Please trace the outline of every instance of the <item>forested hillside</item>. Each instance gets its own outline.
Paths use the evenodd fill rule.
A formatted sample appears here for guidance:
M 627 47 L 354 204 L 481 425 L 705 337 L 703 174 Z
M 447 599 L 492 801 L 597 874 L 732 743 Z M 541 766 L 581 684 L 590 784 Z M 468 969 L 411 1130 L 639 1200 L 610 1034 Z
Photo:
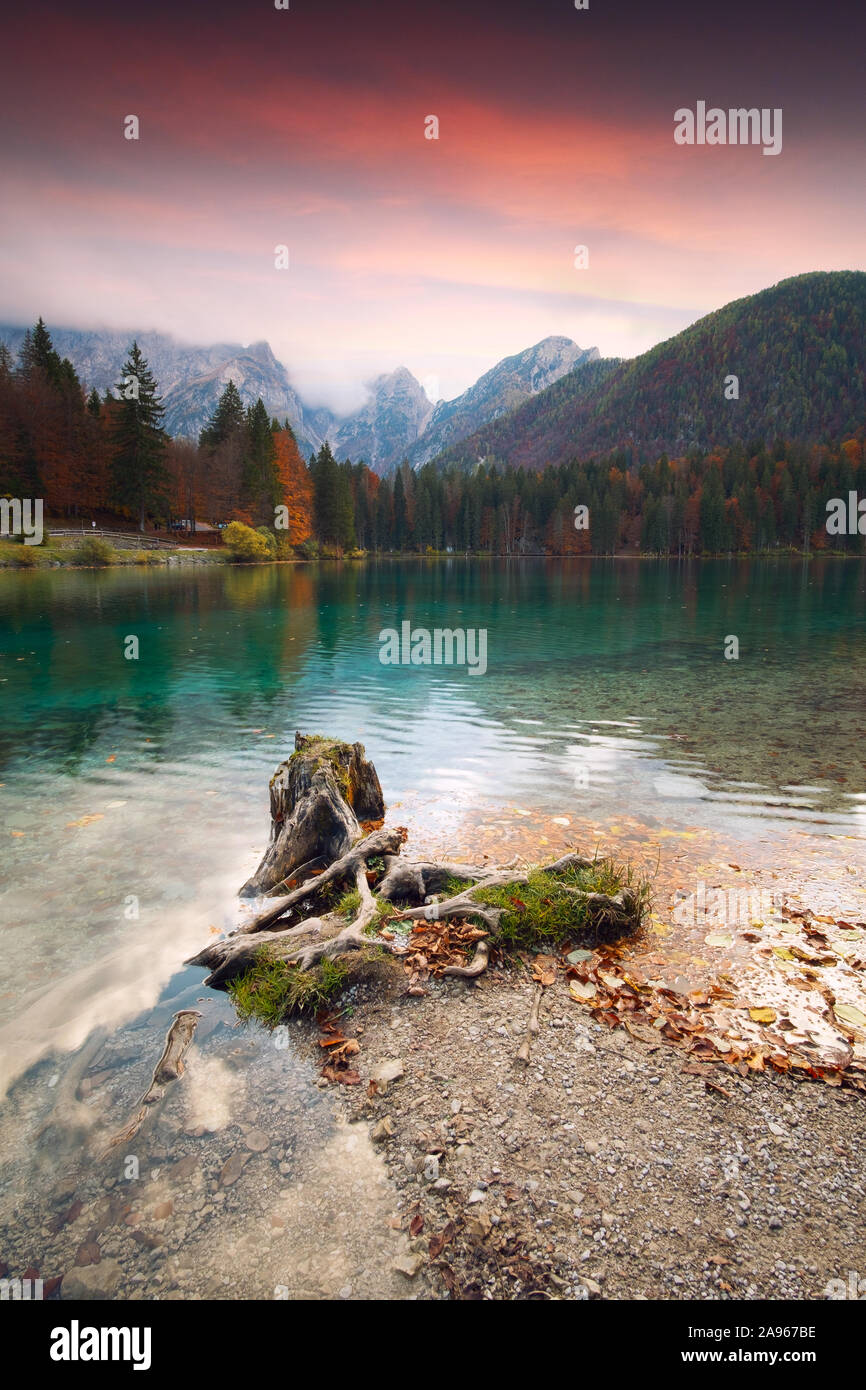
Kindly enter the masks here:
M 808 444 L 853 435 L 866 419 L 866 272 L 821 272 L 798 276 L 728 305 L 630 362 L 603 361 L 582 366 L 513 412 L 492 422 L 438 457 L 443 465 L 473 466 L 480 460 L 539 469 L 579 458 L 588 459 L 626 448 L 637 462 L 686 453 L 784 437 Z M 725 379 L 736 377 L 737 399 L 732 386 Z

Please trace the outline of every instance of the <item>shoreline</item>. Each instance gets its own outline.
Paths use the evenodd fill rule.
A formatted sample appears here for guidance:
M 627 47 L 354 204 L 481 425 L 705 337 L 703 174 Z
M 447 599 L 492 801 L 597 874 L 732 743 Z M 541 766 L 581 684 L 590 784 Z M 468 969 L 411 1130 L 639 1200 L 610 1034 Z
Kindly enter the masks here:
M 621 551 L 613 554 L 597 553 L 576 554 L 572 553 L 535 552 L 518 555 L 503 552 L 469 551 L 450 552 L 442 551 L 378 551 L 255 559 L 238 559 L 222 548 L 202 547 L 199 551 L 180 549 L 167 555 L 153 549 L 138 551 L 131 547 L 100 563 L 82 564 L 73 559 L 74 547 L 25 547 L 0 540 L 0 569 L 17 571 L 71 569 L 154 568 L 180 564 L 229 566 L 243 568 L 322 563 L 358 563 L 390 561 L 529 561 L 609 562 L 632 561 L 663 563 L 682 565 L 705 561 L 776 560 L 864 560 L 866 553 L 828 549 L 803 551 L 787 547 L 760 551 L 734 551 L 680 555 L 635 551 Z M 21 562 L 22 550 L 29 558 Z

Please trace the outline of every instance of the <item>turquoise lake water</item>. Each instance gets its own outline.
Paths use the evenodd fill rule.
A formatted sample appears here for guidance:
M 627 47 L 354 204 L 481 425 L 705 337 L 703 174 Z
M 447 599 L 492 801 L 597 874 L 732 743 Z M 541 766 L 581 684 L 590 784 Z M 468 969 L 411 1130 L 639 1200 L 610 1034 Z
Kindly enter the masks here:
M 866 708 L 866 571 L 862 563 L 827 560 L 723 561 L 697 564 L 585 561 L 470 562 L 458 558 L 339 565 L 0 574 L 0 844 L 0 914 L 5 961 L 19 985 L 0 998 L 0 1020 L 26 1012 L 31 994 L 57 988 L 55 1044 L 79 1040 L 95 1017 L 113 1019 L 154 1002 L 204 931 L 236 925 L 235 891 L 257 862 L 267 836 L 267 782 L 277 762 L 290 751 L 296 728 L 364 741 L 386 793 L 419 845 L 425 832 L 442 841 L 478 808 L 514 805 L 601 823 L 626 812 L 647 826 L 705 826 L 741 837 L 797 825 L 815 835 L 860 833 L 866 808 L 863 713 Z M 379 633 L 408 621 L 413 627 L 486 630 L 487 670 L 381 664 Z M 105 963 L 115 945 L 142 951 L 131 968 L 126 950 L 117 980 Z M 85 992 L 78 976 L 87 967 L 103 972 Z M 725 660 L 725 644 L 735 635 L 740 659 Z M 130 636 L 138 639 L 138 660 L 126 659 Z

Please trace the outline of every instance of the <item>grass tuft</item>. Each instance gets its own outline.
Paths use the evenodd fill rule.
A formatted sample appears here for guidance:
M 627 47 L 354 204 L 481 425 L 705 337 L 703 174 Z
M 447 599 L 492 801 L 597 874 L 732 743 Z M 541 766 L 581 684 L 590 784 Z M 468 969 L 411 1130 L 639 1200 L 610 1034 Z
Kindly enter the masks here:
M 595 935 L 622 934 L 639 926 L 648 902 L 648 885 L 631 871 L 610 860 L 598 860 L 588 869 L 571 868 L 553 875 L 542 869 L 531 870 L 526 883 L 478 889 L 476 901 L 501 909 L 499 940 L 505 949 L 529 949 L 538 946 L 561 947 L 574 938 L 592 931 Z M 614 896 L 622 891 L 625 905 L 622 913 L 601 914 L 599 909 L 567 891 L 567 887 Z
M 262 947 L 251 970 L 228 983 L 227 988 L 240 1019 L 245 1022 L 255 1019 L 271 1029 L 294 1014 L 315 1014 L 343 990 L 348 978 L 347 968 L 325 957 L 314 970 L 304 971 L 294 965 L 271 958 L 267 947 Z

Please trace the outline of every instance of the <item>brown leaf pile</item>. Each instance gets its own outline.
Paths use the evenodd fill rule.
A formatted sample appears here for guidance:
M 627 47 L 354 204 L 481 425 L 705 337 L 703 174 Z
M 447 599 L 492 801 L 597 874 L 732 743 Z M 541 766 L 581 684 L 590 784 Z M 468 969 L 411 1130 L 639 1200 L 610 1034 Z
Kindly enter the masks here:
M 407 993 L 417 996 L 425 994 L 424 986 L 431 976 L 441 975 L 448 966 L 464 966 L 468 963 L 477 941 L 487 936 L 487 932 L 467 922 L 454 920 L 415 923 L 408 940 L 404 968 L 409 978 Z
M 724 985 L 717 983 L 684 994 L 674 989 L 649 983 L 637 969 L 627 970 L 616 947 L 596 949 L 591 958 L 574 965 L 563 962 L 566 976 L 576 984 L 570 991 L 572 999 L 588 1008 L 595 1020 L 613 1028 L 624 1026 L 631 1035 L 652 1047 L 663 1045 L 678 1047 L 696 1061 L 707 1063 L 722 1062 L 735 1068 L 743 1077 L 769 1069 L 822 1081 L 834 1086 L 847 1085 L 866 1091 L 866 1073 L 850 1052 L 847 1061 L 839 1065 L 820 1064 L 788 1047 L 783 1040 L 768 1033 L 766 1047 L 722 1037 L 718 1022 L 712 1018 L 712 1006 L 727 1008 L 749 1007 Z M 770 1024 L 777 1022 L 774 1010 L 751 1010 L 753 1020 Z
M 319 1047 L 327 1050 L 327 1059 L 320 1074 L 329 1081 L 345 1085 L 360 1084 L 361 1076 L 348 1059 L 360 1053 L 360 1045 L 356 1039 L 343 1037 L 335 1020 L 326 1018 L 318 1020 L 324 1035 L 319 1038 Z

